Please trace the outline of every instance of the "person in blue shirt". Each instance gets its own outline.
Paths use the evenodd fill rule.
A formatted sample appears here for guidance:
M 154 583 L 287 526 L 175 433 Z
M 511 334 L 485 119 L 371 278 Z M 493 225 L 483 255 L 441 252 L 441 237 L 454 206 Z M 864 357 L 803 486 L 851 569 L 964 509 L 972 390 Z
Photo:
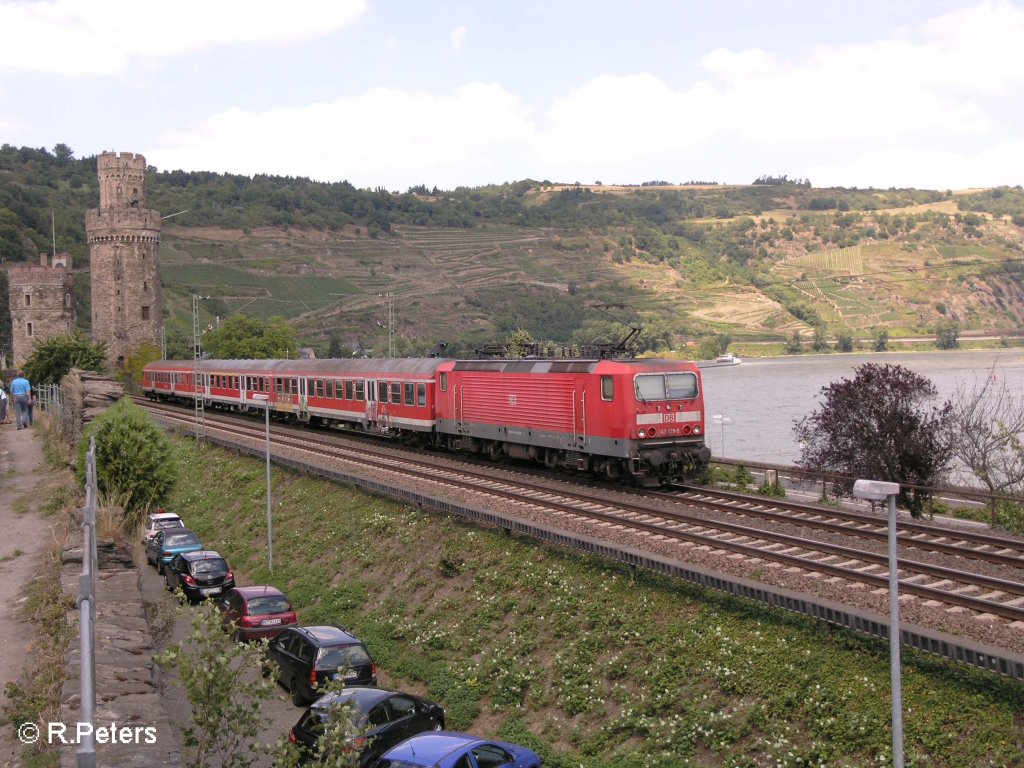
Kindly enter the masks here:
M 14 401 L 15 415 L 18 430 L 32 426 L 32 415 L 29 405 L 32 394 L 32 388 L 30 382 L 25 378 L 22 370 L 18 370 L 16 378 L 11 382 L 10 393 Z

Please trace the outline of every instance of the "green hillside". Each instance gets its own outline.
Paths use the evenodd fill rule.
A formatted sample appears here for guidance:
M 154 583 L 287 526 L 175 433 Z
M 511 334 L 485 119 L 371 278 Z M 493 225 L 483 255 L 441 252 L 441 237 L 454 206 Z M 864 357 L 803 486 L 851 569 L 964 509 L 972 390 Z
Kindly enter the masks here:
M 527 180 L 475 189 L 358 190 L 346 182 L 323 184 L 300 178 L 150 171 L 146 181 L 149 207 L 177 215 L 165 222 L 161 257 L 167 327 L 172 338 L 191 334 L 191 294 L 199 294 L 204 326 L 237 311 L 264 318 L 280 314 L 293 322 L 306 342 L 324 349 L 331 337 L 380 351 L 386 349 L 388 293 L 394 296 L 398 352 L 425 353 L 443 338 L 454 353 L 503 339 L 520 327 L 537 338 L 562 343 L 604 341 L 624 335 L 627 329 L 591 307 L 597 303 L 620 303 L 644 325 L 643 348 L 677 348 L 721 332 L 737 341 L 846 336 L 868 340 L 884 329 L 892 336 L 932 334 L 938 323 L 953 321 L 963 330 L 1007 335 L 1024 326 L 1024 297 L 1020 285 L 1024 239 L 1024 192 L 1018 187 L 957 194 L 948 191 L 821 189 L 780 178 L 746 186 L 687 185 L 585 186 Z M 89 313 L 84 211 L 99 204 L 94 157 L 75 159 L 71 151 L 5 147 L 0 148 L 0 256 L 8 263 L 33 260 L 51 248 L 51 211 L 58 249 L 69 252 L 78 271 L 76 298 L 80 324 L 87 329 Z M 9 335 L 5 290 L 0 299 L 0 345 Z

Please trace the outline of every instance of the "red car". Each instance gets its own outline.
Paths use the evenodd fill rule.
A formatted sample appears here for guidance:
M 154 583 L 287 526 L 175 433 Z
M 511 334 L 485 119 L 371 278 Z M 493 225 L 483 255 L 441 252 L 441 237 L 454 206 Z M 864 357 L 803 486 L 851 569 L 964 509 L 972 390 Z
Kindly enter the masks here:
M 246 586 L 230 589 L 217 604 L 225 623 L 232 623 L 234 628 L 233 635 L 236 641 L 245 642 L 266 638 L 273 639 L 287 627 L 297 624 L 297 616 L 288 598 L 279 590 L 271 586 Z

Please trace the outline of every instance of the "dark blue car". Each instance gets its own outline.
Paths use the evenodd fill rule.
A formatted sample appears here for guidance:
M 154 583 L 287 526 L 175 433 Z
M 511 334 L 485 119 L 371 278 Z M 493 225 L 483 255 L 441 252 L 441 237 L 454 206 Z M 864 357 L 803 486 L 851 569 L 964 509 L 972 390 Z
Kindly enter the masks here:
M 157 531 L 146 547 L 147 562 L 156 566 L 158 573 L 163 575 L 166 566 L 176 554 L 197 551 L 204 549 L 195 531 L 185 528 L 171 528 Z
M 498 741 L 488 741 L 469 734 L 449 731 L 439 731 L 420 734 L 409 739 L 384 753 L 374 768 L 539 768 L 542 764 L 539 756 L 531 750 L 519 745 Z

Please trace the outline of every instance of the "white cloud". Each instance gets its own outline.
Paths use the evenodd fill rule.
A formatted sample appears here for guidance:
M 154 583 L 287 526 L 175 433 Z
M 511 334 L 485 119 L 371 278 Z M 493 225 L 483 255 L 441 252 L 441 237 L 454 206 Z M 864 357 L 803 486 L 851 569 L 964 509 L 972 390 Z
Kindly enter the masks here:
M 347 179 L 358 186 L 386 185 L 395 190 L 417 183 L 460 185 L 489 183 L 507 171 L 496 160 L 504 157 L 509 147 L 527 146 L 534 131 L 525 110 L 516 97 L 497 85 L 473 83 L 443 95 L 378 87 L 355 97 L 296 108 L 253 112 L 231 107 L 184 131 L 168 132 L 144 152 L 151 163 L 163 169 L 204 169 L 247 174 L 264 173 L 307 176 L 321 181 Z
M 468 31 L 468 27 L 465 25 L 460 25 L 451 32 L 450 38 L 452 46 L 455 50 L 460 50 L 463 48 Z
M 1024 139 L 1012 139 L 974 152 L 966 151 L 925 149 L 912 146 L 903 146 L 880 148 L 831 164 L 825 164 L 810 170 L 809 176 L 816 186 L 830 186 L 834 185 L 883 188 L 907 186 L 907 179 L 913 179 L 916 187 L 932 189 L 960 189 L 1006 185 L 1020 185 L 1024 179 Z
M 151 0 L 143 3 L 126 0 L 91 0 L 87 3 L 70 0 L 54 0 L 50 2 L 0 2 L 0 71 L 27 71 L 70 75 L 113 74 L 125 69 L 133 60 L 179 56 L 219 46 L 246 43 L 281 44 L 324 35 L 353 23 L 364 11 L 366 0 L 310 0 L 292 5 L 274 0 Z
M 601 76 L 587 83 L 555 102 L 548 111 L 549 126 L 538 138 L 536 153 L 547 165 L 557 167 L 588 163 L 592 165 L 624 163 L 635 159 L 692 147 L 710 139 L 718 128 L 718 96 L 706 84 L 698 84 L 685 93 L 674 92 L 663 80 L 649 74 L 619 77 Z
M 749 49 L 736 53 L 729 51 L 724 48 L 718 48 L 702 58 L 701 63 L 705 68 L 714 73 L 730 76 L 745 75 L 766 74 L 776 69 L 776 62 L 772 55 L 760 49 Z

